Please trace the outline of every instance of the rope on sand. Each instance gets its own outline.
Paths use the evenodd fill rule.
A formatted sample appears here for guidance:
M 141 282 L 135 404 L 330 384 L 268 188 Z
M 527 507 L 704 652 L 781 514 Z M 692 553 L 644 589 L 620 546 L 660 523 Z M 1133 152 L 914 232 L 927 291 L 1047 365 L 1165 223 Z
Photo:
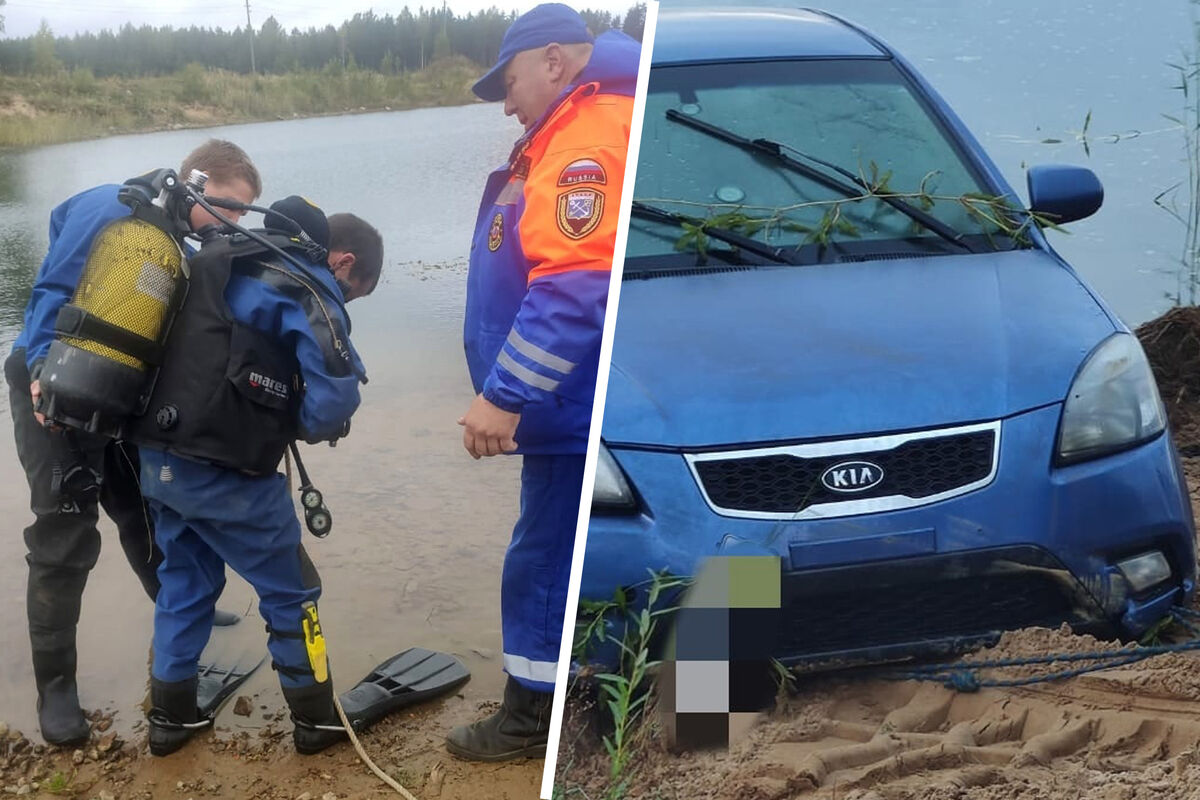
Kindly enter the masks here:
M 418 800 L 410 792 L 379 768 L 366 753 L 346 716 L 336 692 L 334 693 L 334 702 L 338 715 L 360 759 L 370 768 L 373 773 L 394 790 L 408 800 Z

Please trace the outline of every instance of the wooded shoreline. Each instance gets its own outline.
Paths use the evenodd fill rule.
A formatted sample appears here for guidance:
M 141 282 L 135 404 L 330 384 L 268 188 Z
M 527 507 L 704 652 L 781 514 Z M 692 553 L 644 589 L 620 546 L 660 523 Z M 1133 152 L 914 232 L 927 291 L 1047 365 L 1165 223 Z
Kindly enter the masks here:
M 191 65 L 172 75 L 128 78 L 116 77 L 96 78 L 89 70 L 61 70 L 50 75 L 28 76 L 0 75 L 0 148 L 34 147 L 115 135 L 360 112 L 461 105 L 477 102 L 469 87 L 486 70 L 461 55 L 435 61 L 423 70 L 393 75 L 333 64 L 319 71 L 300 71 L 274 75 L 249 75 Z

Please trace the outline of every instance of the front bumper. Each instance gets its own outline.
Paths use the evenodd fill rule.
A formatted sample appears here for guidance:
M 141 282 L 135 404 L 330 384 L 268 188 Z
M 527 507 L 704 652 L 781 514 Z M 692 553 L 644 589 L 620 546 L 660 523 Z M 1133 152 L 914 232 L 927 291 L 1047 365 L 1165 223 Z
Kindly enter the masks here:
M 781 558 L 784 581 L 784 628 L 780 656 L 786 660 L 835 657 L 882 659 L 905 653 L 945 650 L 995 637 L 1001 630 L 1066 622 L 1083 629 L 1132 637 L 1140 634 L 1193 591 L 1195 576 L 1194 527 L 1185 482 L 1168 435 L 1131 450 L 1062 469 L 1052 466 L 1051 454 L 1061 407 L 1053 405 L 1003 420 L 996 475 L 989 485 L 961 496 L 915 508 L 825 519 L 765 520 L 720 516 L 708 507 L 682 453 L 641 450 L 614 444 L 609 448 L 642 498 L 641 513 L 631 516 L 592 515 L 580 597 L 611 598 L 614 588 L 643 584 L 650 569 L 691 576 L 702 558 L 721 555 L 772 555 Z M 1151 548 L 1161 550 L 1171 566 L 1171 578 L 1136 594 L 1114 563 Z

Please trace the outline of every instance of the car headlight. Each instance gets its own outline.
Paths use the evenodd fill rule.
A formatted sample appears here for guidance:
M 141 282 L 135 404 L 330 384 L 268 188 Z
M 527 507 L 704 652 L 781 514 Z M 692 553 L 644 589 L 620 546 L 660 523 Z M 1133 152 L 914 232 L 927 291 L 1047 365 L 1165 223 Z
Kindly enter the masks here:
M 628 512 L 636 509 L 636 500 L 628 481 L 605 445 L 601 443 L 599 447 L 592 502 L 593 510 L 608 512 Z
M 1101 343 L 1089 356 L 1075 378 L 1064 406 L 1057 450 L 1058 463 L 1073 463 L 1098 457 L 1131 447 L 1153 438 L 1165 429 L 1165 416 L 1151 369 L 1138 340 L 1129 333 L 1117 333 Z

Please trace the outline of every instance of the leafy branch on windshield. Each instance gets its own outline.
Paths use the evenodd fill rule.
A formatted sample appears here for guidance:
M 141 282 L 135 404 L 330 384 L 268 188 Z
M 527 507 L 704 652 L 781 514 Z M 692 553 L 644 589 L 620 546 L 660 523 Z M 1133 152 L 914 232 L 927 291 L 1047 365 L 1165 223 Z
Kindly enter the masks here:
M 806 233 L 806 240 L 828 243 L 830 235 L 835 229 L 848 236 L 857 236 L 857 229 L 849 222 L 840 218 L 840 212 L 834 208 L 828 210 L 816 225 L 812 226 L 777 215 L 769 216 L 752 216 L 739 210 L 712 214 L 698 223 L 681 223 L 682 234 L 675 243 L 675 249 L 682 251 L 694 250 L 702 258 L 707 254 L 709 237 L 708 232 L 714 228 L 752 237 L 767 228 L 767 239 L 772 235 L 771 229 L 794 233 Z
M 636 198 L 642 202 L 665 206 L 682 206 L 706 211 L 704 216 L 691 215 L 697 221 L 681 223 L 682 233 L 675 242 L 675 250 L 695 252 L 703 258 L 708 252 L 710 230 L 722 230 L 769 241 L 783 233 L 804 234 L 798 248 L 805 245 L 827 246 L 839 238 L 861 238 L 860 225 L 853 222 L 845 210 L 847 206 L 873 199 L 891 198 L 908 202 L 925 211 L 929 211 L 939 204 L 953 203 L 959 205 L 967 216 L 981 227 L 983 233 L 989 237 L 1004 235 L 1021 245 L 1031 244 L 1028 234 L 1031 225 L 1067 232 L 1048 217 L 1016 206 L 1005 196 L 974 192 L 957 195 L 936 194 L 929 186 L 938 173 L 934 171 L 926 174 L 915 192 L 894 191 L 890 186 L 892 171 L 881 171 L 873 160 L 865 169 L 860 168 L 861 194 L 851 197 L 809 201 L 776 207 L 726 203 L 707 203 L 669 198 Z M 795 214 L 820 210 L 821 216 L 815 220 L 800 221 Z M 915 220 L 911 226 L 912 234 L 919 234 L 924 227 Z

